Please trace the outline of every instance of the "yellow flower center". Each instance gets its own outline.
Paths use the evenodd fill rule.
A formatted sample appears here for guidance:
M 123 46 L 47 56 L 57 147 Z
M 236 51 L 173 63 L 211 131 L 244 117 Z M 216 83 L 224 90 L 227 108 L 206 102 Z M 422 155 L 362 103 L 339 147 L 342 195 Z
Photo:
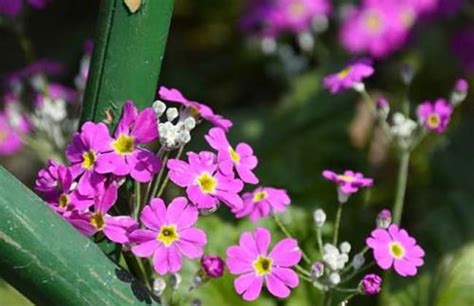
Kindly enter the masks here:
M 200 188 L 203 193 L 210 194 L 214 193 L 217 185 L 217 180 L 207 172 L 202 173 L 197 179 L 197 183 L 198 183 Z
M 66 194 L 64 194 L 64 193 L 60 195 L 59 200 L 59 207 L 62 208 L 66 208 L 67 206 L 71 201 L 70 197 Z
M 90 222 L 96 229 L 101 230 L 105 227 L 106 223 L 103 215 L 99 212 L 96 213 L 90 217 Z
M 399 259 L 403 258 L 405 254 L 405 250 L 403 246 L 398 242 L 393 242 L 389 244 L 389 249 L 390 253 L 394 258 Z
M 289 8 L 289 13 L 290 11 L 291 16 L 295 17 L 299 17 L 303 16 L 305 12 L 305 8 L 304 4 L 300 1 L 293 1 Z
M 374 33 L 380 32 L 381 28 L 382 30 L 383 23 L 382 19 L 377 13 L 373 12 L 368 12 L 365 17 L 365 20 L 364 20 L 366 28 L 371 32 Z
M 82 167 L 88 170 L 91 170 L 93 167 L 97 159 L 97 157 L 95 151 L 91 149 L 92 150 L 86 151 L 88 152 L 83 153 L 82 157 L 83 157 Z
M 433 113 L 429 115 L 427 119 L 427 123 L 430 128 L 437 128 L 441 122 L 441 120 L 438 114 L 434 113 Z
M 341 180 L 343 180 L 347 182 L 353 182 L 355 179 L 355 177 L 347 175 L 338 175 L 337 178 Z
M 261 201 L 267 198 L 268 197 L 268 193 L 265 191 L 261 191 L 256 193 L 255 193 L 253 197 L 253 202 L 255 202 L 256 203 Z
M 3 143 L 7 137 L 7 134 L 5 132 L 1 131 L 0 132 L 0 143 Z
M 348 76 L 349 72 L 350 74 L 351 69 L 350 67 L 346 67 L 346 68 L 342 70 L 337 74 L 338 78 L 343 79 Z
M 415 15 L 413 11 L 407 9 L 402 12 L 400 16 L 401 20 L 401 23 L 407 28 L 409 28 L 414 24 L 415 20 Z
M 233 162 L 237 164 L 239 163 L 241 158 L 239 154 L 231 147 L 229 147 L 229 153 L 231 158 Z
M 258 276 L 262 276 L 268 274 L 270 274 L 272 270 L 272 265 L 273 259 L 268 257 L 264 257 L 260 255 L 253 263 L 253 267 Z
M 133 153 L 135 146 L 135 141 L 134 137 L 126 136 L 128 135 L 121 134 L 117 140 L 113 142 L 112 146 L 117 154 L 122 155 L 127 155 Z
M 156 239 L 161 242 L 167 247 L 168 247 L 174 242 L 179 239 L 179 235 L 178 235 L 176 226 L 174 225 L 162 225 L 160 229 L 160 231 Z

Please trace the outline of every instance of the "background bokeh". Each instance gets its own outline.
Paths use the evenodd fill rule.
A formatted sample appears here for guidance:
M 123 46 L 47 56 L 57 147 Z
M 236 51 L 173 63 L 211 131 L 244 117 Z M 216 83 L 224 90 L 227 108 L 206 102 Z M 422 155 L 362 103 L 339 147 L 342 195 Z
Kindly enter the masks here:
M 343 50 L 337 38 L 337 23 L 331 20 L 328 30 L 319 36 L 314 52 L 304 54 L 290 37 L 280 42 L 292 50 L 291 56 L 267 55 L 237 27 L 242 5 L 242 0 L 177 0 L 161 77 L 161 84 L 181 89 L 186 96 L 207 103 L 235 122 L 230 135 L 233 142 L 247 141 L 254 147 L 260 162 L 257 172 L 263 185 L 288 189 L 292 202 L 290 210 L 281 217 L 311 255 L 316 253 L 316 242 L 312 214 L 316 207 L 323 207 L 332 219 L 336 205 L 336 193 L 333 186 L 321 178 L 322 169 L 343 170 L 347 168 L 358 170 L 375 179 L 375 187 L 354 197 L 346 206 L 342 226 L 342 238 L 352 243 L 354 249 L 361 249 L 379 210 L 392 207 L 398 165 L 396 154 L 379 139 L 372 140 L 373 123 L 354 92 L 331 96 L 321 85 L 322 76 L 341 68 L 352 56 Z M 447 133 L 429 136 L 414 153 L 411 163 L 403 224 L 426 250 L 426 263 L 417 277 L 410 279 L 392 278 L 394 288 L 390 297 L 390 305 L 474 305 L 474 158 L 474 102 L 471 95 L 457 111 Z M 366 85 L 372 92 L 389 95 L 392 109 L 397 109 L 399 100 L 407 92 L 399 78 L 402 64 L 410 64 L 417 71 L 409 95 L 413 111 L 419 102 L 449 95 L 457 77 L 472 78 L 472 74 L 451 46 L 454 36 L 474 26 L 474 4 L 467 0 L 461 10 L 446 16 L 430 16 L 416 25 L 406 46 L 389 57 L 375 62 L 376 73 Z M 98 5 L 96 0 L 53 1 L 44 11 L 30 11 L 24 16 L 27 34 L 31 39 L 38 57 L 54 59 L 64 64 L 65 72 L 54 78 L 63 83 L 72 85 L 83 51 L 84 40 L 93 37 Z M 208 252 L 222 255 L 229 244 L 234 243 L 241 232 L 257 226 L 246 221 L 237 222 L 223 212 L 203 219 L 200 226 L 210 230 Z M 203 305 L 239 305 L 243 303 L 232 288 L 231 276 L 207 284 L 196 296 L 203 300 Z M 0 28 L 0 75 L 25 66 L 25 61 L 15 37 L 7 28 Z M 41 163 L 34 160 L 28 151 L 0 158 L 1 163 L 31 187 Z M 287 301 L 277 301 L 264 295 L 253 305 L 315 305 L 320 296 L 316 290 L 304 284 L 297 289 Z M 27 301 L 3 283 L 0 288 L 0 305 L 28 305 Z M 201 128 L 193 138 L 192 148 L 204 148 L 205 144 L 201 136 L 208 128 Z M 353 305 L 381 305 L 378 299 L 361 297 L 354 300 Z M 268 219 L 257 224 L 275 228 Z M 335 7 L 349 1 L 332 1 Z M 474 54 L 467 42 L 462 47 Z M 192 274 L 192 265 L 185 270 Z

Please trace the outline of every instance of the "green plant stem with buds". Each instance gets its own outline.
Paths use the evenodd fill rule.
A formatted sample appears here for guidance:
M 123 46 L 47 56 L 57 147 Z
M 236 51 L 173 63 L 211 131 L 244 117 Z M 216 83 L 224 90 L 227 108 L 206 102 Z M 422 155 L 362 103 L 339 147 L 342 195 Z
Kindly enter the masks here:
M 384 132 L 386 137 L 390 140 L 392 138 L 390 126 L 389 125 L 385 119 L 378 115 L 377 110 L 376 104 L 372 98 L 364 88 L 360 93 L 364 99 L 367 103 L 371 111 L 383 129 Z
M 138 220 L 141 209 L 142 204 L 141 197 L 141 186 L 140 182 L 136 181 L 134 183 L 135 203 L 133 209 L 134 207 L 134 216 L 135 220 Z
M 336 214 L 335 225 L 333 237 L 333 245 L 337 245 L 340 226 L 342 216 L 343 204 L 339 203 L 338 208 Z
M 410 157 L 410 151 L 403 151 L 401 154 L 398 176 L 396 195 L 393 207 L 393 223 L 399 225 L 401 221 L 404 204 L 408 176 L 408 172 Z
M 319 227 L 317 227 L 316 230 L 317 241 L 320 255 L 323 257 L 323 244 L 321 228 Z

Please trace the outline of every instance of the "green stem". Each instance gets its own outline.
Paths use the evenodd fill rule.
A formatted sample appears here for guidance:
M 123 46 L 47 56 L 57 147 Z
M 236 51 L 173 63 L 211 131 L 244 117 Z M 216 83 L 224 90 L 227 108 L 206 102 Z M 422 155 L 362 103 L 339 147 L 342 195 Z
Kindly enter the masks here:
M 408 176 L 408 172 L 410 156 L 410 151 L 403 151 L 401 156 L 399 168 L 397 186 L 396 195 L 393 208 L 393 223 L 399 225 L 401 221 L 404 203 L 407 183 Z
M 142 205 L 140 204 L 142 203 L 141 198 L 141 184 L 137 181 L 135 181 L 134 184 L 135 199 L 134 212 L 134 217 L 137 221 L 138 220 L 141 208 Z
M 329 306 L 331 305 L 332 297 L 330 292 L 328 291 L 326 291 L 323 298 L 323 306 Z
M 289 231 L 279 218 L 278 214 L 274 213 L 273 214 L 273 215 L 275 222 L 280 229 L 283 233 L 283 234 L 289 238 L 293 238 L 293 237 Z M 307 254 L 302 250 L 301 249 L 303 257 L 303 258 L 306 263 L 310 265 L 312 262 Z
M 386 118 L 381 118 L 377 113 L 377 109 L 376 104 L 372 98 L 365 89 L 360 92 L 360 93 L 367 103 L 371 111 L 382 127 L 386 137 L 387 137 L 389 141 L 392 138 L 391 131 L 390 127 L 386 120 Z
M 158 198 L 160 198 L 164 191 L 169 181 L 169 172 L 168 172 L 158 192 L 155 197 Z M 182 154 L 184 149 L 184 146 L 185 145 L 181 146 L 175 159 L 180 159 L 180 158 Z M 165 167 L 164 165 L 163 167 Z M 153 193 L 152 194 L 153 196 Z
M 321 228 L 318 227 L 316 230 L 317 237 L 317 241 L 319 250 L 321 257 L 323 257 L 323 244 Z
M 149 193 L 148 198 L 148 202 L 157 194 L 159 185 L 160 185 L 166 166 L 167 162 L 169 158 L 169 152 L 167 151 L 164 156 L 162 162 L 162 167 L 159 173 L 155 179 L 153 183 L 153 186 L 151 190 L 151 193 Z
M 337 246 L 339 232 L 342 215 L 343 204 L 339 204 L 336 215 L 335 223 L 335 227 L 333 237 L 333 245 Z
M 357 291 L 355 292 L 351 294 L 350 294 L 343 299 L 342 298 L 341 303 L 343 302 L 347 302 L 359 294 L 359 292 Z

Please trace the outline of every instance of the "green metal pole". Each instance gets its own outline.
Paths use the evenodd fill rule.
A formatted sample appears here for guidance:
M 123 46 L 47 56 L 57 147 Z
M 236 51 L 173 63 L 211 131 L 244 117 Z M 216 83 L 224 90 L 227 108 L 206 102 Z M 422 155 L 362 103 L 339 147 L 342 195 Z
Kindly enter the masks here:
M 96 122 L 103 120 L 105 111 L 112 110 L 117 114 L 126 100 L 133 100 L 137 106 L 143 108 L 151 105 L 156 92 L 161 64 L 163 58 L 174 4 L 174 0 L 142 0 L 140 9 L 135 13 L 131 13 L 122 0 L 103 0 L 100 8 L 98 30 L 95 41 L 95 47 L 91 64 L 90 74 L 85 95 L 85 101 L 81 121 L 91 120 Z
M 140 290 L 140 284 L 131 282 L 132 278 L 124 279 L 125 272 L 121 270 L 103 254 L 99 247 L 58 216 L 37 196 L 4 169 L 0 167 L 0 276 L 16 288 L 37 305 L 114 305 L 144 305 L 137 296 L 144 296 L 146 291 Z

